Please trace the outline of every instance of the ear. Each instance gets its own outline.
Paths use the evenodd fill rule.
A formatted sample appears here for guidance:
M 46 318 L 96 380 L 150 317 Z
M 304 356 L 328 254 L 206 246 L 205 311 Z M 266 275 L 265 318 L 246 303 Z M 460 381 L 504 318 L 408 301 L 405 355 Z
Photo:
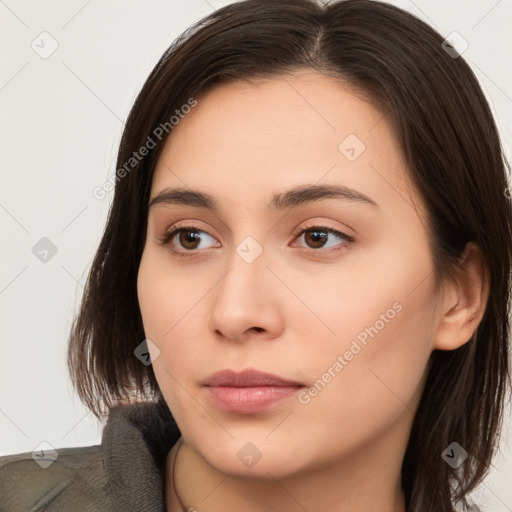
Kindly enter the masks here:
M 433 348 L 441 350 L 454 350 L 466 343 L 471 339 L 484 315 L 489 295 L 490 286 L 489 277 L 489 270 L 481 250 L 475 243 L 469 241 L 460 260 L 464 271 L 457 273 L 456 282 L 445 283 L 438 325 L 434 337 L 434 344 Z

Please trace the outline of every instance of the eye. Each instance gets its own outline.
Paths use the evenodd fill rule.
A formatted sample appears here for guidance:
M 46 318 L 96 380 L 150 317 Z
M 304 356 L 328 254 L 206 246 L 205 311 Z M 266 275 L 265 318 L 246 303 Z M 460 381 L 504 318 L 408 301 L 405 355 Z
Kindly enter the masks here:
M 172 249 L 175 253 L 180 253 L 184 256 L 189 256 L 184 252 L 192 252 L 196 249 L 203 249 L 206 247 L 201 247 L 202 237 L 207 237 L 214 240 L 208 233 L 194 226 L 183 226 L 174 230 L 175 226 L 171 226 L 168 230 L 163 233 L 163 235 L 158 238 L 160 245 L 166 245 L 173 242 L 173 239 L 176 237 L 183 250 Z
M 178 254 L 182 257 L 192 256 L 197 253 L 196 249 L 207 249 L 202 244 L 203 238 L 209 238 L 215 241 L 213 237 L 203 230 L 191 225 L 178 227 L 173 225 L 161 235 L 158 239 L 160 245 L 166 245 L 170 244 L 174 253 Z M 302 237 L 310 247 L 305 247 L 306 252 L 317 255 L 327 252 L 331 252 L 339 249 L 328 249 L 332 246 L 327 246 L 328 250 L 326 252 L 326 243 L 330 237 L 336 239 L 341 240 L 341 243 L 335 243 L 334 246 L 346 246 L 355 240 L 353 238 L 340 231 L 324 226 L 314 226 L 298 230 L 294 235 L 299 241 Z M 176 249 L 176 244 L 180 245 Z
M 329 252 L 332 252 L 332 249 L 325 251 L 324 249 L 333 247 L 333 245 L 327 246 L 326 244 L 330 236 L 334 239 L 334 247 L 341 246 L 339 245 L 345 246 L 354 241 L 353 238 L 340 231 L 324 226 L 315 226 L 302 229 L 297 233 L 298 237 L 298 240 L 302 239 L 311 247 L 306 247 L 306 252 L 314 254 Z M 341 240 L 341 243 L 336 243 L 335 239 Z M 322 249 L 321 252 L 317 249 Z M 333 250 L 338 250 L 337 248 Z

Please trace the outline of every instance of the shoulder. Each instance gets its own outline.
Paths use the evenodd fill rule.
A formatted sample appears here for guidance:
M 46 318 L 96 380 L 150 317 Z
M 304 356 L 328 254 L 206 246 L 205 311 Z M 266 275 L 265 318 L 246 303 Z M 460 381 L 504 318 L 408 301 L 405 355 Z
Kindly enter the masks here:
M 180 436 L 180 432 L 166 403 L 162 401 L 118 406 L 110 409 L 107 422 L 103 429 L 101 444 L 84 447 L 58 448 L 37 452 L 28 452 L 0 457 L 0 512 L 58 512 L 74 510 L 82 512 L 125 512 L 129 510 L 164 510 L 164 495 L 165 463 L 169 451 Z
M 0 457 L 0 512 L 20 512 L 29 510 L 33 512 L 71 509 L 85 511 L 98 510 L 98 504 L 105 504 L 106 497 L 103 492 L 104 482 L 104 475 L 101 445 L 83 447 L 63 448 L 47 451 L 22 453 Z

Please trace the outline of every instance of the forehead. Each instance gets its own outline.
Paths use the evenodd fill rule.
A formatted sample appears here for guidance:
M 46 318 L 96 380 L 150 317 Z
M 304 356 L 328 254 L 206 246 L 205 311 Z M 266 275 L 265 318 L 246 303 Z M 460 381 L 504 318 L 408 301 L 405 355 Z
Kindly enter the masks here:
M 401 188 L 405 191 L 406 172 L 402 156 L 387 118 L 370 102 L 364 100 L 339 82 L 315 72 L 307 71 L 294 75 L 284 75 L 255 82 L 239 81 L 219 84 L 197 96 L 197 105 L 175 125 L 167 140 L 156 167 L 152 187 L 152 195 L 165 187 L 175 186 L 197 188 L 216 194 L 256 194 L 265 190 L 279 190 L 306 183 L 334 182 L 370 193 L 383 192 L 383 185 L 388 181 L 388 195 L 394 195 Z
M 368 139 L 368 132 L 384 117 L 372 104 L 357 97 L 345 87 L 331 79 L 315 72 L 306 71 L 299 74 L 278 76 L 271 79 L 259 79 L 253 83 L 240 80 L 214 86 L 197 97 L 198 104 L 174 127 L 166 144 L 166 151 L 173 153 L 173 147 L 179 145 L 181 151 L 190 149 L 200 157 L 222 151 L 223 156 L 232 155 L 238 159 L 255 147 L 266 150 L 274 149 L 278 140 L 281 152 L 292 149 L 294 155 L 308 150 L 310 144 L 322 144 L 327 149 L 338 151 L 338 144 L 350 133 L 357 135 L 360 139 Z M 310 142 L 306 147 L 301 142 Z

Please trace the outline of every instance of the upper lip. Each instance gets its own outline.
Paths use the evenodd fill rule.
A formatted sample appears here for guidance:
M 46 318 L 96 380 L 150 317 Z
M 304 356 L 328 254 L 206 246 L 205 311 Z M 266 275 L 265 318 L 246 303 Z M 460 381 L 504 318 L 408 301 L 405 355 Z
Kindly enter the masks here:
M 211 375 L 204 381 L 204 385 L 212 387 L 216 386 L 233 387 L 275 386 L 303 386 L 303 384 L 296 381 L 288 380 L 272 374 L 252 369 L 246 369 L 240 372 L 236 372 L 230 369 L 226 369 L 217 372 Z

